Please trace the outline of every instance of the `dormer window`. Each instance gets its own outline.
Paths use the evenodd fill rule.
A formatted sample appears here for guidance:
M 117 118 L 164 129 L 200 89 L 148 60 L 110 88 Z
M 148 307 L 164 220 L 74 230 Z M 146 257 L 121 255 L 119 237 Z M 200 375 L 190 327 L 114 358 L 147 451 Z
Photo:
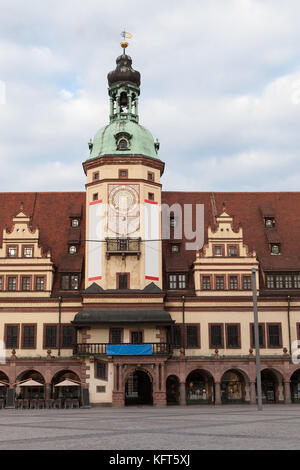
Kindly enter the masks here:
M 222 256 L 222 246 L 220 245 L 215 245 L 214 248 L 214 256 Z
M 75 218 L 71 219 L 71 226 L 72 228 L 76 228 L 79 227 L 79 219 Z
M 77 246 L 75 245 L 70 245 L 69 248 L 69 254 L 73 255 L 77 253 Z
M 234 246 L 229 246 L 228 249 L 228 253 L 230 257 L 236 257 L 238 254 L 237 246 L 233 245 Z
M 280 244 L 276 244 L 274 243 L 270 245 L 271 250 L 271 254 L 275 255 L 279 255 L 280 253 Z
M 8 247 L 8 257 L 14 258 L 17 257 L 17 247 L 15 246 L 13 247 Z
M 23 256 L 27 258 L 32 258 L 33 256 L 33 248 L 31 247 L 25 247 L 27 246 L 23 247 Z
M 274 217 L 266 217 L 264 218 L 265 224 L 265 228 L 274 228 L 275 224 L 275 220 Z

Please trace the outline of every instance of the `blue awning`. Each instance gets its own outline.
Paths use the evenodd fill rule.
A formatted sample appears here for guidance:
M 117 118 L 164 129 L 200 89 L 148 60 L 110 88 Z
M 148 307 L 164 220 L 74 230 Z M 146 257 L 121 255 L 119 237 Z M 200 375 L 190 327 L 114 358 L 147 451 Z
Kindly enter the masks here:
M 107 346 L 107 355 L 152 355 L 152 344 L 110 344 L 108 345 Z

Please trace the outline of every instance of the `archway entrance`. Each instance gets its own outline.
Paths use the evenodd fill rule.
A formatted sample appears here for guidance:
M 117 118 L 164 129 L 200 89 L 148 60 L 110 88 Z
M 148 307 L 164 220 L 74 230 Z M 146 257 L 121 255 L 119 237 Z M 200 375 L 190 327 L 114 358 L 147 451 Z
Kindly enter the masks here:
M 262 399 L 263 403 L 277 403 L 278 401 L 278 384 L 279 386 L 278 380 L 274 371 L 265 369 L 261 373 L 262 395 Z
M 18 376 L 17 380 L 16 393 L 16 399 L 26 399 L 28 400 L 35 399 L 45 400 L 45 381 L 43 376 L 38 372 L 34 370 L 27 370 Z
M 153 390 L 152 383 L 148 374 L 143 371 L 137 370 L 132 373 L 128 378 L 125 385 L 125 405 L 153 405 Z
M 166 384 L 167 404 L 170 405 L 175 405 L 179 404 L 179 381 L 178 377 L 174 375 L 170 375 L 167 379 Z
M 291 399 L 293 403 L 300 403 L 300 370 L 296 370 L 291 377 L 291 384 L 290 382 L 291 390 Z
M 205 371 L 201 370 L 196 370 L 191 372 L 188 376 L 186 380 L 186 401 L 188 405 L 195 404 L 206 404 L 214 402 L 214 384 L 213 379 L 209 373 Z
M 245 399 L 245 380 L 243 376 L 239 371 L 233 370 L 228 370 L 223 376 L 221 383 L 221 399 L 223 404 L 229 404 L 244 403 Z

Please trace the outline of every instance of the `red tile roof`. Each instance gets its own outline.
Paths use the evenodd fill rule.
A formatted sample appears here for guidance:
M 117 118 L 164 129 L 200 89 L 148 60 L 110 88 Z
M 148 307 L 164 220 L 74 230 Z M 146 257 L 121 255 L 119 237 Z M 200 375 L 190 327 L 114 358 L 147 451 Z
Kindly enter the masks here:
M 300 192 L 250 192 L 213 193 L 207 192 L 175 192 L 164 191 L 162 195 L 162 202 L 171 205 L 178 202 L 181 206 L 185 204 L 204 204 L 204 225 L 205 243 L 207 239 L 207 229 L 209 225 L 215 228 L 215 216 L 221 214 L 225 203 L 227 213 L 234 218 L 234 227 L 243 226 L 244 240 L 250 251 L 256 250 L 262 268 L 266 270 L 300 270 Z M 81 240 L 78 257 L 72 258 L 77 266 L 84 255 L 85 223 L 85 192 L 47 192 L 43 193 L 0 193 L 0 240 L 2 244 L 2 230 L 4 226 L 11 227 L 13 218 L 20 210 L 21 202 L 25 214 L 31 217 L 33 228 L 38 227 L 40 231 L 40 243 L 45 251 L 50 250 L 53 261 L 57 269 L 62 267 L 63 262 L 71 257 L 66 256 L 70 239 L 70 217 L 82 213 L 82 217 L 80 226 Z M 169 241 L 164 241 L 163 260 L 164 269 L 176 270 L 177 261 L 179 270 L 190 269 L 195 258 L 195 251 L 185 251 L 185 240 L 182 241 L 180 255 L 170 253 Z M 271 255 L 269 245 L 272 236 L 281 241 L 281 255 Z M 276 229 L 265 229 L 263 217 L 266 213 L 275 217 L 275 223 Z M 59 290 L 59 279 L 56 273 L 54 285 L 54 290 Z M 193 277 L 189 275 L 190 281 L 189 287 L 192 288 Z M 76 228 L 76 240 L 80 234 Z M 81 275 L 84 282 L 84 268 Z M 78 263 L 74 260 L 78 258 Z

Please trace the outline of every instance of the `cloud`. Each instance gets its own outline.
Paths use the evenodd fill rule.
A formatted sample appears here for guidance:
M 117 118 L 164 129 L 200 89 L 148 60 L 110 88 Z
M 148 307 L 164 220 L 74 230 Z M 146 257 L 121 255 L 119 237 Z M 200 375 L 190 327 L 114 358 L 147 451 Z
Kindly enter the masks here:
M 128 51 L 133 58 L 133 66 L 142 73 L 140 120 L 161 142 L 160 158 L 167 162 L 163 181 L 165 189 L 200 189 L 227 190 L 298 189 L 297 174 L 299 151 L 300 73 L 297 50 L 300 38 L 297 0 L 215 0 L 165 1 L 155 8 L 155 2 L 134 0 L 107 2 L 96 0 L 79 1 L 75 0 L 45 2 L 13 0 L 2 0 L 0 50 L 1 80 L 5 82 L 6 104 L 0 104 L 0 160 L 2 168 L 0 179 L 2 190 L 84 190 L 84 176 L 81 164 L 88 156 L 87 142 L 99 128 L 107 124 L 109 117 L 106 74 L 115 67 L 115 59 L 119 52 L 120 31 L 125 28 L 134 35 Z

